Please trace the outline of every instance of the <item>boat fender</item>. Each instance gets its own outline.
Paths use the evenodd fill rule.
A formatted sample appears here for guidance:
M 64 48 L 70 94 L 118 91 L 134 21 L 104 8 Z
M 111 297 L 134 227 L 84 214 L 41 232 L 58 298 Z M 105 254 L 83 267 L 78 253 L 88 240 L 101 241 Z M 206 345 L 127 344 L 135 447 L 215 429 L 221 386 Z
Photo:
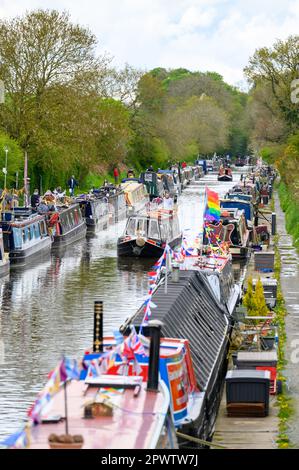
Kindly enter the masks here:
M 58 213 L 54 213 L 50 218 L 48 223 L 50 224 L 48 225 L 54 226 L 57 222 L 59 218 L 59 214 Z
M 136 239 L 136 245 L 140 247 L 143 247 L 144 246 L 146 241 L 145 240 L 145 239 L 140 237 Z

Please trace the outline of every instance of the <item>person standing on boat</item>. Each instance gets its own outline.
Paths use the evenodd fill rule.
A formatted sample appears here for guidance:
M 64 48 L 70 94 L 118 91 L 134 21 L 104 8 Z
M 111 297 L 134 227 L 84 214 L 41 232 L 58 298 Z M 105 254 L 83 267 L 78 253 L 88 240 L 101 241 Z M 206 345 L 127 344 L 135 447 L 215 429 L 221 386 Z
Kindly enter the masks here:
M 174 202 L 170 195 L 168 191 L 166 191 L 165 194 L 163 201 L 163 209 L 169 210 L 173 210 L 174 206 Z
M 35 189 L 34 192 L 31 197 L 31 204 L 32 210 L 36 211 L 38 206 L 40 202 L 40 197 L 38 189 Z
M 119 178 L 119 172 L 117 167 L 115 167 L 113 171 L 114 178 L 115 184 L 118 184 Z
M 78 183 L 73 174 L 72 176 L 68 181 L 69 190 L 70 196 L 73 196 L 74 194 L 75 187 L 78 186 Z
M 129 169 L 127 173 L 127 178 L 135 178 L 135 174 L 133 169 Z

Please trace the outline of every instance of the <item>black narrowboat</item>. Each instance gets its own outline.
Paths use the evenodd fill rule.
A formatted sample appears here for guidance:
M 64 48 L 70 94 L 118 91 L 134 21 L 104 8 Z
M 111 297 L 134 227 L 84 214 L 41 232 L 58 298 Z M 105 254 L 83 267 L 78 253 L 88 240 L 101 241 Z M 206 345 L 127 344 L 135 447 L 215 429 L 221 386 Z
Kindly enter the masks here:
M 9 254 L 10 264 L 16 267 L 23 267 L 30 262 L 50 253 L 52 242 L 51 238 L 48 233 L 45 215 L 41 215 L 34 213 L 29 209 L 25 208 L 16 208 L 12 211 L 2 213 L 1 225 L 3 233 L 4 251 Z
M 194 393 L 194 401 L 191 415 L 187 419 L 183 418 L 177 426 L 178 430 L 184 434 L 206 441 L 211 440 L 222 395 L 225 375 L 227 370 L 229 343 L 229 339 L 231 331 L 231 321 L 226 307 L 221 299 L 215 295 L 214 289 L 208 279 L 208 274 L 200 270 L 184 270 L 179 272 L 179 279 L 168 275 L 167 290 L 163 279 L 154 292 L 152 298 L 153 303 L 158 307 L 151 311 L 151 320 L 159 320 L 161 324 L 162 338 L 174 338 L 183 337 L 188 340 L 190 347 L 191 359 L 195 374 L 195 378 L 199 389 L 199 394 Z M 143 325 L 144 317 L 144 310 L 143 305 L 134 315 L 127 319 L 120 329 L 122 334 L 127 331 L 129 325 L 133 324 L 138 332 L 142 325 L 142 335 L 149 336 L 148 327 Z M 180 448 L 190 447 L 190 442 L 180 438 L 179 443 Z M 194 448 L 203 445 L 194 443 Z
M 64 206 L 58 207 L 54 212 L 48 212 L 48 221 L 47 219 L 48 228 L 53 237 L 53 248 L 64 247 L 75 242 L 85 237 L 87 229 L 81 211 L 79 204 L 76 203 L 69 206 Z
M 107 197 L 90 197 L 90 195 L 82 195 L 78 197 L 77 196 L 76 201 L 80 206 L 81 212 L 86 224 L 88 232 L 93 232 L 98 229 L 101 230 L 107 229 L 109 222 L 109 210 L 108 201 Z
M 182 233 L 180 229 L 178 217 L 176 211 L 170 211 L 161 209 L 154 211 L 145 211 L 129 217 L 126 226 L 123 236 L 119 238 L 117 244 L 118 256 L 128 256 L 148 258 L 157 258 L 161 256 L 167 243 L 173 248 L 181 244 L 182 238 Z

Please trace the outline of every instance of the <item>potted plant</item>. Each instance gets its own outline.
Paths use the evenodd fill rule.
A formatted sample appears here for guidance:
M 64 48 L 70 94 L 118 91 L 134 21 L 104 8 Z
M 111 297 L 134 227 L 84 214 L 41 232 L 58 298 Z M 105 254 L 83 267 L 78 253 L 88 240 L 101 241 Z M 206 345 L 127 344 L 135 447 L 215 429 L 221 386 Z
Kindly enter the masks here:
M 81 449 L 84 443 L 84 440 L 82 435 L 75 435 L 65 434 L 61 435 L 51 434 L 48 438 L 49 445 L 51 449 Z

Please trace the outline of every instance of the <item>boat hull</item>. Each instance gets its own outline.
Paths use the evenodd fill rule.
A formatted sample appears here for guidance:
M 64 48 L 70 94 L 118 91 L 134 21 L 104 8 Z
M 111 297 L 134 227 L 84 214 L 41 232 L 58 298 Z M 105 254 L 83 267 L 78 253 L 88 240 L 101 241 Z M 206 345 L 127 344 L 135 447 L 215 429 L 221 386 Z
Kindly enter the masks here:
M 89 232 L 93 233 L 96 231 L 100 230 L 104 230 L 108 228 L 109 223 L 109 219 L 110 217 L 108 212 L 106 215 L 97 220 L 89 218 L 85 218 L 85 221 L 88 234 Z
M 0 264 L 0 278 L 2 278 L 8 275 L 9 274 L 10 266 L 10 262 L 8 261 L 5 262 Z
M 246 259 L 248 256 L 249 248 L 247 247 L 242 246 L 242 247 L 233 246 L 229 248 L 229 250 L 234 260 L 235 259 Z
M 52 247 L 54 249 L 67 246 L 85 237 L 86 235 L 87 229 L 86 225 L 84 221 L 82 221 L 82 223 L 78 225 L 73 228 L 68 232 L 65 234 L 59 235 L 55 235 Z
M 163 254 L 165 246 L 159 245 L 155 245 L 152 243 L 147 242 L 142 246 L 138 246 L 135 240 L 131 240 L 123 242 L 118 241 L 117 252 L 119 257 L 131 257 L 154 258 L 159 258 Z M 169 245 L 172 248 L 174 248 L 180 244 L 182 239 L 183 238 L 179 237 L 170 242 Z
M 9 256 L 11 268 L 21 268 L 29 264 L 50 254 L 52 243 L 51 237 L 46 237 L 38 241 L 39 242 L 35 244 L 25 249 L 17 249 L 10 251 Z
M 232 181 L 233 177 L 232 179 L 232 176 L 226 175 L 220 175 L 222 176 L 218 176 L 218 181 Z

